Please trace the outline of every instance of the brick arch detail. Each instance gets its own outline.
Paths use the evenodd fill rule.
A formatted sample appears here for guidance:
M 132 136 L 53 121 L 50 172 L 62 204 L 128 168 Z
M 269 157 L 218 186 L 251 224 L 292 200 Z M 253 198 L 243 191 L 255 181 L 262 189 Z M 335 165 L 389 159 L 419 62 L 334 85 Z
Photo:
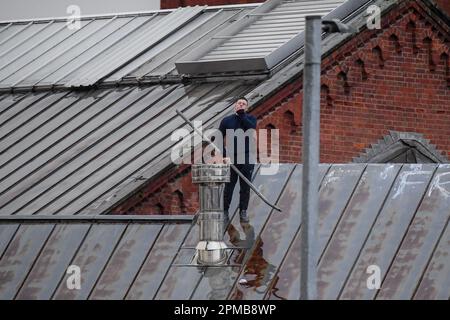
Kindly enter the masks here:
M 385 26 L 380 30 L 366 30 L 324 59 L 322 64 L 321 141 L 321 162 L 347 162 L 364 150 L 371 142 L 393 130 L 402 131 L 413 131 L 422 133 L 445 152 L 450 154 L 450 111 L 446 107 L 450 101 L 449 30 L 435 24 L 424 12 L 422 7 L 416 3 L 402 2 L 402 10 L 395 10 L 382 19 L 385 24 L 391 21 L 389 29 Z M 269 99 L 253 111 L 263 123 L 267 117 L 271 121 L 283 114 L 283 110 L 289 110 L 301 119 L 301 105 L 302 87 L 301 78 L 280 90 L 276 98 Z M 297 135 L 289 135 L 281 144 L 290 144 L 301 149 L 301 132 Z M 301 152 L 291 152 L 291 156 L 281 159 L 289 163 L 292 158 L 298 163 L 301 159 Z M 404 88 L 388 86 L 390 82 L 403 82 Z M 402 79 L 398 79 L 395 74 L 406 70 Z M 422 98 L 415 92 L 419 89 L 424 92 Z M 430 110 L 430 101 L 435 109 Z M 418 70 L 415 75 L 411 70 Z

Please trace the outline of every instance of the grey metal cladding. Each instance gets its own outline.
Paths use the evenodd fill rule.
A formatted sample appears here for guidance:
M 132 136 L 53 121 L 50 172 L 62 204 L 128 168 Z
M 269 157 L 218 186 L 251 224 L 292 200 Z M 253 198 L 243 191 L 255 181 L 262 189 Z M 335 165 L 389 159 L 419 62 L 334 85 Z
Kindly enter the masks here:
M 170 46 L 180 38 L 180 30 L 185 29 L 185 35 L 196 25 L 201 24 L 208 16 L 212 16 L 220 10 L 210 10 L 204 15 L 205 6 L 196 6 L 167 11 L 163 11 L 146 14 L 129 14 L 93 17 L 80 19 L 80 28 L 68 28 L 66 19 L 38 20 L 34 21 L 3 23 L 0 32 L 0 89 L 62 86 L 67 87 L 89 86 L 94 84 L 130 63 L 134 63 L 124 73 L 130 72 L 151 59 L 150 54 L 136 62 L 133 61 L 151 48 L 154 55 L 164 54 L 160 52 Z M 166 45 L 159 45 L 162 41 Z M 192 41 L 198 40 L 191 37 Z
M 229 24 L 244 13 L 250 10 L 249 8 L 233 8 L 235 9 L 206 10 L 194 20 L 187 24 L 182 28 L 176 29 L 171 36 L 166 38 L 113 74 L 105 79 L 106 82 L 114 81 L 118 81 L 124 78 L 141 78 L 145 76 L 161 76 L 175 71 L 175 59 L 191 48 L 197 46 L 202 46 L 206 40 L 207 35 L 215 34 L 225 25 Z
M 241 266 L 206 268 L 200 270 L 194 265 L 189 266 L 196 252 L 191 248 L 198 238 L 198 226 L 179 219 L 166 221 L 162 218 L 110 216 L 101 217 L 36 216 L 0 217 L 0 296 L 5 299 L 280 299 L 299 299 L 299 261 L 301 225 L 299 210 L 301 194 L 297 184 L 302 175 L 302 164 L 281 164 L 277 173 L 271 176 L 263 175 L 259 166 L 255 169 L 254 184 L 284 209 L 282 213 L 274 212 L 252 193 L 250 201 L 250 223 L 239 223 L 236 196 L 230 207 L 231 223 L 225 233 L 225 241 L 239 247 L 230 251 L 229 263 Z M 448 299 L 450 295 L 449 277 L 450 227 L 448 223 L 450 218 L 450 164 L 322 164 L 319 171 L 320 191 L 319 241 L 318 270 L 319 299 Z M 366 268 L 372 264 L 380 266 L 383 279 L 380 290 L 368 290 Z M 66 271 L 69 265 L 79 265 L 82 271 L 82 290 L 71 290 L 67 288 L 68 275 Z
M 304 27 L 304 19 L 306 15 L 327 15 L 334 9 L 343 4 L 344 0 L 304 1 L 291 1 L 269 0 L 240 19 L 235 23 L 213 37 L 208 45 L 194 50 L 176 63 L 177 68 L 179 73 L 193 74 L 206 73 L 240 71 L 260 71 L 272 68 L 300 48 L 303 44 L 302 40 Z M 350 14 L 348 10 L 340 9 L 339 15 Z
M 132 192 L 142 180 L 136 178 L 161 163 L 161 159 L 168 161 L 165 165 L 169 167 L 171 147 L 176 143 L 171 140 L 172 131 L 185 126 L 174 110 L 180 108 L 189 118 L 200 120 L 209 126 L 222 115 L 227 113 L 234 97 L 248 91 L 252 86 L 237 82 L 222 82 L 201 84 L 134 87 L 122 87 L 115 89 L 101 89 L 84 92 L 71 91 L 31 93 L 24 95 L 9 95 L 0 101 L 1 111 L 0 141 L 3 147 L 0 151 L 0 215 L 65 214 L 104 214 L 117 200 L 116 195 L 119 191 Z
M 192 20 L 204 10 L 205 6 L 190 7 L 180 8 L 175 10 L 161 19 L 150 27 L 144 28 L 138 33 L 133 33 L 129 35 L 124 39 L 120 41 L 118 46 L 111 50 L 108 50 L 104 56 L 92 60 L 93 64 L 89 67 L 79 69 L 71 75 L 67 81 L 66 86 L 84 86 L 91 85 L 102 79 L 128 63 L 128 62 L 141 54 L 146 50 L 172 34 L 177 29 Z

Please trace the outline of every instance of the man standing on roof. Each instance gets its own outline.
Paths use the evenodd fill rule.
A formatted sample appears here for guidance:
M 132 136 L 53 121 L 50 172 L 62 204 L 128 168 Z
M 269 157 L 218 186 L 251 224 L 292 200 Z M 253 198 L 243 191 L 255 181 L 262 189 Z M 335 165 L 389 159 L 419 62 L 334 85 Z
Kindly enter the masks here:
M 250 181 L 256 161 L 256 129 L 257 121 L 256 117 L 247 113 L 248 105 L 248 100 L 244 97 L 239 97 L 234 104 L 234 114 L 226 117 L 220 123 L 219 129 L 224 139 L 224 145 L 223 156 L 227 157 L 227 149 L 231 161 L 244 176 Z M 240 182 L 240 193 L 239 206 L 240 220 L 247 223 L 249 220 L 247 213 L 250 191 L 249 185 L 239 178 Z M 230 182 L 226 184 L 224 194 L 224 201 L 225 221 L 229 220 L 228 212 L 234 189 L 239 176 L 231 169 Z

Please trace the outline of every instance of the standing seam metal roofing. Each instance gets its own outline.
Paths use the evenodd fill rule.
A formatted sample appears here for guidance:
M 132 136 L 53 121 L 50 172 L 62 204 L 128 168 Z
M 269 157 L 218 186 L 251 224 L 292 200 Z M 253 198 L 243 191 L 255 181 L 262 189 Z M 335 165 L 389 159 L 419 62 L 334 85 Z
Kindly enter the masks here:
M 109 83 L 150 78 L 154 79 L 171 77 L 181 80 L 175 68 L 175 62 L 189 58 L 195 51 L 208 49 L 213 54 L 220 53 L 223 47 L 227 50 L 241 50 L 239 45 L 230 40 L 220 46 L 222 41 L 217 42 L 215 38 L 220 37 L 224 30 L 236 30 L 248 36 L 254 35 L 259 44 L 253 49 L 251 42 L 246 37 L 247 51 L 258 50 L 267 45 L 271 48 L 277 48 L 288 39 L 295 37 L 283 45 L 284 50 L 275 50 L 265 57 L 265 68 L 271 68 L 301 47 L 302 41 L 296 41 L 302 37 L 304 14 L 326 14 L 333 10 L 331 17 L 346 16 L 366 1 L 349 0 L 338 8 L 345 0 L 324 0 L 319 3 L 303 0 L 283 2 L 279 0 L 270 0 L 263 4 L 222 7 L 195 6 L 142 14 L 131 14 L 82 18 L 80 22 L 80 28 L 69 27 L 68 19 L 53 19 L 33 21 L 0 22 L 0 90 L 30 90 L 34 88 L 45 89 L 54 88 L 87 87 L 101 83 Z M 273 19 L 278 17 L 279 11 L 284 15 L 285 9 L 296 14 L 287 16 L 295 23 L 286 28 L 276 27 L 277 31 L 273 34 Z M 245 64 L 240 64 L 238 59 L 235 64 L 241 71 L 258 62 L 247 59 Z M 258 36 L 268 33 L 265 40 L 261 40 Z M 268 16 L 259 17 L 261 9 Z M 251 67 L 251 70 L 261 72 L 261 68 Z M 247 26 L 248 19 L 257 21 Z M 215 63 L 220 66 L 220 59 Z
M 247 91 L 249 86 L 240 82 L 222 82 L 205 84 L 135 87 L 124 87 L 117 89 L 93 90 L 85 92 L 38 93 L 16 96 L 8 96 L 0 112 L 3 120 L 0 126 L 0 141 L 4 147 L 0 152 L 0 214 L 59 214 L 63 215 L 84 213 L 97 201 L 105 201 L 112 192 L 130 181 L 140 180 L 136 173 L 154 165 L 161 155 L 170 154 L 171 146 L 176 142 L 171 142 L 171 133 L 178 128 L 187 127 L 181 118 L 177 117 L 175 109 L 183 111 L 188 117 L 203 121 L 207 125 L 226 114 L 235 96 Z
M 180 108 L 192 119 L 202 120 L 206 127 L 216 126 L 219 119 L 231 112 L 229 105 L 236 96 L 247 94 L 252 104 L 256 104 L 276 90 L 285 82 L 302 73 L 302 57 L 298 56 L 281 69 L 275 71 L 272 77 L 266 81 L 229 79 L 222 82 L 194 82 L 188 85 L 177 83 L 139 86 L 131 85 L 84 91 L 41 91 L 34 93 L 0 94 L 0 141 L 4 147 L 0 152 L 0 215 L 19 214 L 103 214 L 158 173 L 172 165 L 169 157 L 171 148 L 170 133 L 184 125 L 174 110 Z M 218 20 L 214 33 L 225 24 L 231 23 L 253 7 L 247 6 L 241 8 L 233 6 L 229 9 L 212 9 L 196 16 L 210 22 Z M 174 47 L 169 46 L 171 56 L 168 63 L 160 65 L 173 71 L 175 58 L 198 40 L 206 41 L 208 30 L 202 29 L 194 35 L 201 37 L 185 42 L 186 37 L 176 38 Z M 328 51 L 347 36 L 336 35 L 324 38 L 324 46 Z M 142 69 L 135 69 L 137 73 L 152 69 L 161 63 L 161 54 L 154 53 L 157 57 L 154 65 L 150 62 Z M 159 14 L 151 13 L 134 19 L 163 19 Z M 356 25 L 364 25 L 365 17 L 358 13 L 354 19 Z M 388 8 L 393 5 L 377 0 L 373 2 Z M 348 14 L 348 1 L 343 14 Z M 86 19 L 85 23 L 96 23 L 91 19 Z M 127 16 L 115 20 L 132 18 Z M 202 23 L 203 28 L 211 25 Z M 81 33 L 79 39 L 86 38 Z
M 168 58 L 169 51 L 175 53 L 176 58 L 188 50 L 200 40 L 204 42 L 204 36 L 215 32 L 225 24 L 230 24 L 239 16 L 256 6 L 246 6 L 239 7 L 232 6 L 228 8 L 199 6 L 182 8 L 169 11 L 165 10 L 158 12 L 129 14 L 84 18 L 80 19 L 80 29 L 68 28 L 67 19 L 57 19 L 0 23 L 0 67 L 0 86 L 1 90 L 40 88 L 88 86 L 95 84 L 107 77 L 109 82 L 120 80 L 138 67 L 152 67 L 161 70 L 155 74 L 163 75 L 174 70 L 174 61 Z
M 56 222 L 57 217 L 0 217 L 0 299 L 269 299 L 298 299 L 300 294 L 299 263 L 301 225 L 300 213 L 302 165 L 280 165 L 277 175 L 263 177 L 257 169 L 253 182 L 272 201 L 277 201 L 283 212 L 274 212 L 252 193 L 249 207 L 250 223 L 239 223 L 236 196 L 230 208 L 233 216 L 225 235 L 226 243 L 250 249 L 233 249 L 228 262 L 242 266 L 200 268 L 189 265 L 196 252 L 192 249 L 198 241 L 198 225 L 182 224 L 181 217 L 175 217 L 173 221 L 165 221 L 158 217 L 152 222 L 152 217 L 62 217 Z M 319 281 L 319 298 L 324 299 L 450 299 L 450 210 L 450 165 L 413 165 L 341 164 L 320 166 L 320 205 L 318 255 Z M 381 268 L 382 283 L 380 290 L 369 290 L 366 285 L 368 266 L 375 264 Z M 68 277 L 66 271 L 69 265 L 80 266 L 82 279 L 81 290 L 69 290 L 66 285 Z

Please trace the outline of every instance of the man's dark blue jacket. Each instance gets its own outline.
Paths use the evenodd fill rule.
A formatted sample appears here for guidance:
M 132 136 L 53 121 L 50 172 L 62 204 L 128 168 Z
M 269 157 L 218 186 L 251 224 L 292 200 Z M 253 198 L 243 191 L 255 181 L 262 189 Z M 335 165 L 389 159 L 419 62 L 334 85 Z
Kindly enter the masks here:
M 257 121 L 255 116 L 245 113 L 234 114 L 226 117 L 221 121 L 219 128 L 224 138 L 226 137 L 226 130 L 229 129 L 238 130 L 236 129 L 241 129 L 245 132 L 249 129 L 256 129 Z M 250 145 L 249 147 L 249 140 L 250 139 L 246 138 L 245 143 L 245 150 L 237 150 L 237 137 L 235 137 L 234 142 L 234 150 L 233 155 L 229 154 L 228 156 L 234 156 L 233 160 L 232 158 L 233 163 L 236 163 L 237 157 L 238 154 L 244 151 L 245 155 L 245 160 L 247 164 L 249 160 Z M 224 156 L 227 156 L 226 151 L 224 146 Z M 256 144 L 254 149 L 256 152 Z M 254 140 L 252 143 L 256 143 Z M 256 159 L 256 153 L 255 156 Z

